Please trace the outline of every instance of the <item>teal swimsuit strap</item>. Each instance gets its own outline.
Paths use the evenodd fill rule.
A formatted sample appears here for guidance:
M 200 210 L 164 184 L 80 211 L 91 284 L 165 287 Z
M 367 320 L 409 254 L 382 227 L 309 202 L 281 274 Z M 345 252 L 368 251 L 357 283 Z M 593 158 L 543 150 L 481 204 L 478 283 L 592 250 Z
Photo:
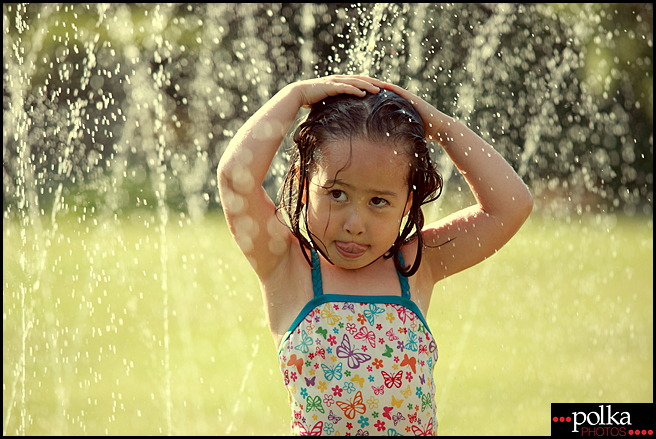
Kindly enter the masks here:
M 312 267 L 312 280 L 313 284 L 314 296 L 316 298 L 323 295 L 321 274 L 319 257 L 317 252 L 315 249 L 311 249 Z
M 410 292 L 408 279 L 407 277 L 402 275 L 400 271 L 397 270 L 397 275 L 398 275 L 402 290 L 402 297 L 409 299 L 410 299 Z M 399 252 L 399 258 L 401 266 L 405 266 L 404 260 L 402 255 L 400 251 Z
M 322 282 L 319 257 L 317 252 L 315 249 L 311 249 L 312 263 L 312 277 L 314 296 L 315 298 L 323 295 Z M 397 272 L 402 290 L 402 297 L 410 300 L 410 292 L 408 278 L 404 276 L 397 270 Z M 399 251 L 399 257 L 401 265 L 405 266 L 405 264 L 401 253 Z

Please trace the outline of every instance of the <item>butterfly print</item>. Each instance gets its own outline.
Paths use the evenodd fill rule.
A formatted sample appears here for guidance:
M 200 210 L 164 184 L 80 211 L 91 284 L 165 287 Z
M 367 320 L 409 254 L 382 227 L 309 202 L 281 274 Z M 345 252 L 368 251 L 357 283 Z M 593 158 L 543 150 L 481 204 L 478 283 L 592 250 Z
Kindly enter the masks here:
M 364 414 L 366 411 L 366 407 L 363 402 L 362 393 L 363 392 L 359 391 L 355 395 L 355 397 L 351 400 L 346 400 L 349 402 L 336 401 L 336 403 L 340 409 L 342 409 L 345 415 L 349 419 L 354 419 L 356 413 Z
M 326 366 L 325 364 L 321 364 L 322 369 L 324 373 L 325 377 L 326 380 L 331 381 L 334 379 L 341 380 L 342 376 L 342 363 L 340 362 L 339 364 L 333 367 Z
M 329 304 L 327 302 L 326 305 L 322 310 L 320 314 L 322 319 L 323 318 L 327 319 L 328 324 L 333 325 L 335 325 L 338 321 L 342 320 L 342 317 L 334 313 Z
M 404 400 L 402 398 L 401 400 L 397 400 L 393 395 L 392 397 L 391 404 L 397 407 L 398 408 L 400 408 Z
M 432 403 L 431 398 L 429 394 L 423 394 L 422 397 L 422 406 L 421 411 L 424 411 L 427 406 L 430 407 L 432 407 Z
M 407 354 L 404 354 L 404 359 L 401 363 L 401 366 L 404 366 L 409 365 L 414 373 L 416 373 L 416 357 L 411 357 L 409 358 Z
M 313 426 L 311 430 L 308 431 L 306 427 L 301 423 L 298 424 L 300 429 L 300 435 L 303 436 L 321 436 L 323 432 L 323 421 L 319 421 Z
M 408 341 L 406 341 L 405 346 L 406 349 L 417 352 L 418 348 L 417 339 L 417 334 L 412 331 L 413 330 L 408 330 Z
M 393 387 L 400 388 L 402 384 L 403 371 L 399 371 L 394 375 L 390 375 L 385 371 L 380 371 L 384 379 L 384 383 L 387 388 L 391 388 Z
M 342 418 L 343 417 L 338 417 L 334 415 L 332 410 L 330 410 L 330 412 L 327 419 L 328 419 L 329 422 L 334 422 L 336 425 Z
M 309 351 L 309 346 L 313 344 L 313 340 L 311 338 L 304 329 L 302 332 L 302 340 L 300 344 L 294 348 L 294 349 L 298 350 L 303 353 L 308 353 Z
M 429 436 L 433 435 L 433 418 L 431 418 L 429 422 L 426 426 L 424 430 L 423 431 L 420 427 L 413 425 L 412 428 L 412 432 L 417 436 Z
M 410 319 L 411 321 L 415 319 L 415 314 L 409 309 L 401 305 L 391 305 L 397 312 L 399 318 L 400 318 L 403 323 L 406 323 L 406 319 Z
M 289 361 L 287 363 L 288 366 L 296 366 L 299 374 L 301 374 L 302 371 L 303 361 L 302 359 L 296 357 L 296 354 L 292 354 L 290 357 Z
M 433 358 L 428 358 L 430 359 L 428 360 L 433 360 L 437 361 L 438 357 L 438 351 L 437 346 L 435 340 L 431 339 L 429 343 L 429 351 Z
M 311 397 L 313 396 L 308 396 L 307 400 L 306 401 L 306 410 L 308 413 L 315 409 L 322 413 L 326 412 L 322 405 L 321 401 L 321 397 L 319 396 Z
M 355 352 L 359 349 L 355 348 L 352 348 L 348 336 L 344 334 L 341 345 L 337 347 L 335 352 L 339 358 L 347 358 L 347 364 L 350 369 L 355 369 L 359 368 L 361 364 L 370 360 L 371 356 L 365 353 L 361 353 Z
M 402 413 L 401 412 L 397 412 L 397 414 L 392 416 L 392 420 L 393 420 L 395 427 L 399 421 L 407 419 L 402 415 Z
M 327 338 L 327 329 L 323 329 L 320 325 L 319 328 L 314 332 L 323 336 L 324 340 Z
M 376 346 L 375 333 L 372 331 L 368 331 L 364 326 L 360 328 L 360 329 L 354 336 L 355 339 L 364 339 L 368 341 L 372 348 Z
M 358 377 L 360 376 L 356 374 L 351 380 L 352 382 L 356 382 L 359 383 L 361 389 L 363 387 L 364 383 L 364 378 Z
M 371 303 L 370 305 L 369 303 L 369 310 L 364 310 L 364 315 L 368 322 L 370 326 L 374 326 L 375 317 L 379 314 L 381 314 L 385 312 L 384 308 L 380 308 L 375 304 Z
M 306 322 L 311 323 L 315 315 L 316 310 L 314 308 L 304 319 Z
M 318 301 L 303 318 L 297 317 L 296 325 L 286 333 L 279 347 L 279 362 L 291 405 L 293 433 L 297 435 L 344 435 L 345 433 L 371 435 L 381 434 L 372 415 L 385 422 L 384 435 L 436 434 L 437 424 L 436 420 L 435 385 L 432 375 L 437 353 L 437 344 L 418 312 L 404 305 L 374 301 L 356 302 Z M 369 420 L 368 424 L 360 425 L 356 423 L 361 416 Z M 351 429 L 346 428 L 347 423 L 351 423 Z
M 394 334 L 394 330 L 391 328 L 385 333 L 388 337 L 389 342 L 390 341 L 394 341 L 399 339 L 399 337 Z

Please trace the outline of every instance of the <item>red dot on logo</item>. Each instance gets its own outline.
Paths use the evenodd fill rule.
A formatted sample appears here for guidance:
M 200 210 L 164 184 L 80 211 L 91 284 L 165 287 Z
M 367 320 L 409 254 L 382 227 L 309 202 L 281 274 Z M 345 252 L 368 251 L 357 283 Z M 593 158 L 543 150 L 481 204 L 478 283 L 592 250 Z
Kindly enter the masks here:
M 629 435 L 633 435 L 633 430 L 631 429 L 627 431 L 629 432 L 628 433 Z
M 553 420 L 553 422 L 558 422 L 558 417 L 554 417 Z
M 647 431 L 646 430 L 642 430 L 641 433 L 642 435 L 646 435 L 647 433 Z
M 566 420 L 567 422 L 571 422 L 571 417 L 567 417 Z
M 648 430 L 648 434 L 651 435 L 653 435 L 653 430 L 649 429 L 651 430 Z
M 635 429 L 637 430 L 634 431 L 635 435 L 640 435 L 640 430 Z
M 560 422 L 564 422 L 565 420 L 565 418 L 564 417 L 560 417 Z

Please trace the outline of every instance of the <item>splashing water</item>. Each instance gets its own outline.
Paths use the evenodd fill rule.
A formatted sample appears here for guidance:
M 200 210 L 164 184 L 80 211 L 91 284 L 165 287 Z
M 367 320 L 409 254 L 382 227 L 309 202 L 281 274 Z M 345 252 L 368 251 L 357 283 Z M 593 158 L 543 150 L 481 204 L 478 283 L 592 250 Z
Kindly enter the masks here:
M 653 146 L 653 21 L 651 4 L 619 8 L 609 5 L 449 5 L 365 4 L 349 7 L 321 4 L 99 5 L 3 4 L 3 434 L 165 434 L 188 433 L 267 434 L 288 432 L 288 407 L 258 295 L 259 284 L 225 228 L 214 172 L 227 143 L 248 117 L 288 82 L 331 74 L 365 74 L 402 85 L 475 129 L 514 166 L 531 189 L 536 206 L 529 228 L 483 266 L 437 287 L 432 309 L 427 319 L 443 344 L 436 380 L 444 379 L 438 403 L 450 433 L 477 434 L 474 408 L 459 409 L 473 416 L 457 427 L 449 405 L 465 400 L 493 400 L 494 389 L 483 395 L 454 390 L 477 380 L 470 358 L 482 358 L 476 343 L 497 333 L 541 334 L 536 340 L 501 341 L 502 366 L 490 360 L 489 373 L 507 384 L 503 399 L 517 416 L 535 420 L 533 408 L 555 401 L 559 394 L 540 392 L 550 381 L 519 360 L 549 353 L 559 366 L 593 390 L 562 390 L 566 398 L 595 401 L 607 398 L 649 400 L 650 395 L 630 381 L 623 391 L 606 387 L 615 374 L 593 366 L 610 349 L 624 368 L 635 354 L 653 364 L 653 315 L 649 314 L 653 277 L 640 263 L 652 266 Z M 426 210 L 428 223 L 472 202 L 463 179 L 436 143 L 432 149 L 445 180 L 445 195 Z M 585 334 L 587 361 L 571 362 L 553 349 L 573 338 L 571 327 Z M 286 139 L 264 183 L 273 199 L 287 166 Z M 611 329 L 592 319 L 592 309 L 614 317 Z M 517 376 L 532 390 L 516 404 Z M 552 277 L 530 280 L 547 267 L 556 267 Z M 525 434 L 544 434 L 547 427 L 526 426 Z M 577 292 L 574 299 L 563 290 L 563 283 Z M 645 376 L 641 368 L 626 375 Z M 536 247 L 544 259 L 534 261 Z

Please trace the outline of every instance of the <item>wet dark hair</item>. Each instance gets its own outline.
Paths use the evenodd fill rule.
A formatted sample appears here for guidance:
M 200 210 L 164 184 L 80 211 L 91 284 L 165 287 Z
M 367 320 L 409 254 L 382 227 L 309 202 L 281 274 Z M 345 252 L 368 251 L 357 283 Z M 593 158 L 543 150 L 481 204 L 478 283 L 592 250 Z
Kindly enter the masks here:
M 368 93 L 363 97 L 347 94 L 332 96 L 314 104 L 305 121 L 298 126 L 293 135 L 290 164 L 279 197 L 279 207 L 289 218 L 291 231 L 299 241 L 306 260 L 312 265 L 306 249 L 315 248 L 330 261 L 320 248 L 310 242 L 318 238 L 310 233 L 307 224 L 307 215 L 303 199 L 309 192 L 310 180 L 320 154 L 320 148 L 325 143 L 338 140 L 367 139 L 381 145 L 401 146 L 410 161 L 408 180 L 408 186 L 413 195 L 407 221 L 393 245 L 384 257 L 392 257 L 396 267 L 404 276 L 411 277 L 418 269 L 421 261 L 424 243 L 420 232 L 425 222 L 421 206 L 437 199 L 442 191 L 442 179 L 435 168 L 427 146 L 423 122 L 419 114 L 409 102 L 387 89 L 375 94 Z M 414 265 L 409 268 L 403 267 L 398 254 L 402 245 L 415 239 L 419 240 Z M 309 235 L 310 241 L 302 233 L 302 225 Z

